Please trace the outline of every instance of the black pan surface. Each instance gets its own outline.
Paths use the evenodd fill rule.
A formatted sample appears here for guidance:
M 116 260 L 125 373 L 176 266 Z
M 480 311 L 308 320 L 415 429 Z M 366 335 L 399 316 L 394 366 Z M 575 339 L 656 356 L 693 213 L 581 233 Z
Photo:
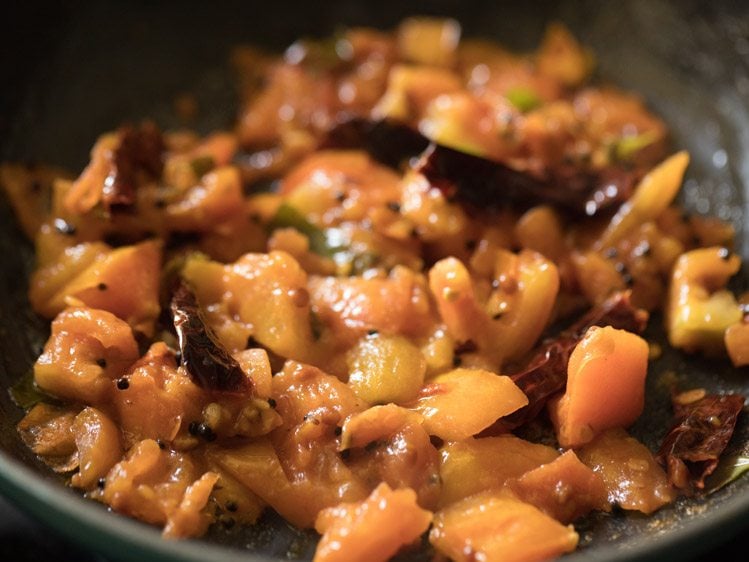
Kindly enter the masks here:
M 713 214 L 733 222 L 739 233 L 737 249 L 749 258 L 749 228 L 744 227 L 749 186 L 749 5 L 740 2 L 652 1 L 598 2 L 594 0 L 551 2 L 454 2 L 406 3 L 388 0 L 356 3 L 333 0 L 322 3 L 276 0 L 262 4 L 236 1 L 219 3 L 78 2 L 26 6 L 5 20 L 0 53 L 0 159 L 45 162 L 80 171 L 98 134 L 122 123 L 152 117 L 164 128 L 183 126 L 173 109 L 174 96 L 187 92 L 196 96 L 201 111 L 194 125 L 200 132 L 231 126 L 236 110 L 235 92 L 227 62 L 232 45 L 250 43 L 281 49 L 299 36 L 324 36 L 342 25 L 392 26 L 406 15 L 447 14 L 460 20 L 467 34 L 486 36 L 520 50 L 535 47 L 548 20 L 563 20 L 597 55 L 600 78 L 640 93 L 671 127 L 674 148 L 687 148 L 693 157 L 681 198 L 692 212 Z M 23 414 L 4 391 L 30 369 L 45 340 L 46 325 L 31 312 L 24 294 L 34 252 L 18 230 L 5 202 L 0 198 L 0 437 L 0 491 L 34 516 L 89 547 L 119 560 L 242 560 L 309 559 L 314 551 L 315 534 L 296 531 L 271 515 L 253 529 L 213 530 L 204 541 L 163 542 L 155 530 L 105 511 L 100 505 L 82 500 L 39 463 L 17 438 L 14 426 Z M 616 514 L 593 518 L 579 527 L 583 548 L 567 558 L 572 561 L 688 559 L 749 526 L 749 475 L 704 498 L 682 500 L 649 518 Z M 666 349 L 664 355 L 651 365 L 646 413 L 631 432 L 655 450 L 671 416 L 668 396 L 657 384 L 662 373 L 675 371 L 683 387 L 749 393 L 749 371 L 733 371 L 727 362 L 682 355 Z M 749 442 L 749 421 L 744 414 L 732 447 Z M 658 320 L 651 322 L 650 337 L 663 340 Z M 429 560 L 429 552 L 407 556 L 411 560 Z M 736 284 L 746 286 L 746 274 Z

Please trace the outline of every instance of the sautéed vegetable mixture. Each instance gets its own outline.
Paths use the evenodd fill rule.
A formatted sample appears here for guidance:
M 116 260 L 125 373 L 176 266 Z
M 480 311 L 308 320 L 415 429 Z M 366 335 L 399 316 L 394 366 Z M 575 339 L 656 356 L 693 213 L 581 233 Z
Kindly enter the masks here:
M 662 312 L 670 345 L 686 352 L 728 357 L 737 366 L 749 364 L 749 325 L 744 320 L 746 299 L 724 288 L 742 263 L 732 249 L 734 230 L 719 219 L 687 214 L 675 204 L 690 156 L 670 149 L 666 125 L 635 95 L 590 79 L 595 59 L 562 25 L 552 24 L 535 52 L 518 56 L 489 41 L 463 39 L 453 20 L 412 18 L 390 33 L 356 27 L 325 40 L 299 40 L 280 57 L 243 47 L 233 57 L 242 94 L 236 129 L 200 137 L 191 131 L 161 131 L 154 123 L 128 124 L 97 139 L 88 166 L 76 177 L 51 168 L 3 164 L 0 177 L 20 224 L 36 244 L 37 264 L 28 288 L 32 309 L 51 321 L 51 334 L 32 371 L 36 393 L 17 428 L 25 443 L 53 470 L 68 475 L 70 485 L 115 511 L 160 527 L 168 538 L 199 537 L 211 524 L 252 525 L 267 508 L 299 528 L 315 528 L 321 535 L 315 561 L 377 561 L 419 546 L 422 535 L 445 560 L 532 561 L 553 558 L 577 548 L 576 521 L 595 510 L 621 509 L 649 514 L 681 496 L 700 492 L 732 435 L 745 398 L 673 387 L 674 424 L 663 428 L 662 448 L 653 452 L 626 432 L 643 411 L 648 361 L 658 351 L 641 336 L 652 312 Z M 552 437 L 534 443 L 522 437 L 545 430 Z

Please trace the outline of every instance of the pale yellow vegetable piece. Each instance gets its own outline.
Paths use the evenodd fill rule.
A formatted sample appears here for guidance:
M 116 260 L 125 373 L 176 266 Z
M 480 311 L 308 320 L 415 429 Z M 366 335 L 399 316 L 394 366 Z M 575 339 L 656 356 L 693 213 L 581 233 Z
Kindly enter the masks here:
M 363 447 L 375 441 L 388 439 L 408 423 L 421 423 L 424 419 L 417 413 L 393 404 L 371 407 L 363 412 L 349 415 L 343 423 L 339 451 L 357 447 Z
M 398 49 L 402 57 L 407 61 L 418 64 L 448 67 L 455 63 L 458 45 L 460 41 L 461 27 L 457 20 L 447 18 L 414 17 L 404 20 L 399 26 L 397 36 Z
M 429 103 L 441 95 L 461 90 L 462 84 L 459 76 L 453 72 L 441 68 L 431 67 L 415 67 L 403 65 L 396 65 L 391 70 L 389 75 L 387 89 L 372 111 L 373 117 L 380 119 L 385 118 L 407 120 L 422 113 Z
M 318 512 L 322 509 L 336 505 L 342 501 L 358 501 L 367 494 L 355 486 L 331 486 L 330 482 L 321 483 L 317 480 L 303 479 L 290 480 L 284 471 L 282 464 L 272 445 L 264 437 L 253 442 L 234 447 L 220 447 L 212 446 L 207 452 L 207 457 L 210 462 L 217 465 L 263 500 L 288 521 L 300 528 L 312 527 Z
M 691 352 L 699 350 L 709 353 L 721 353 L 725 348 L 724 339 L 727 328 L 742 321 L 743 313 L 733 294 L 723 289 L 731 276 L 737 273 L 741 264 L 741 259 L 724 248 L 715 247 L 694 250 L 681 255 L 674 267 L 669 288 L 667 307 L 665 312 L 667 333 L 671 345 Z
M 426 362 L 420 350 L 407 339 L 401 336 L 386 336 L 379 333 L 363 338 L 349 354 L 347 360 L 349 371 L 349 384 L 358 397 L 370 404 L 403 403 L 414 399 L 422 386 L 426 369 Z
M 441 95 L 428 104 L 419 125 L 419 130 L 430 139 L 437 143 L 454 148 L 459 151 L 483 157 L 487 157 L 487 149 L 476 133 L 474 120 L 466 121 L 460 111 L 466 112 L 462 106 L 475 102 L 475 99 L 465 94 L 458 93 Z
M 518 478 L 527 472 L 554 461 L 558 456 L 557 451 L 552 447 L 523 440 L 513 435 L 508 434 L 494 437 L 488 437 L 477 439 L 472 438 L 446 444 L 440 451 L 441 456 L 440 475 L 442 482 L 442 491 L 439 506 L 444 507 L 462 499 L 486 490 L 503 488 L 510 480 Z
M 478 299 L 470 272 L 458 259 L 450 257 L 437 262 L 429 272 L 429 285 L 436 302 L 441 317 L 453 337 L 460 342 L 471 340 L 498 366 L 504 361 L 519 358 L 532 347 L 548 322 L 559 288 L 559 273 L 555 265 L 537 252 L 525 250 L 517 254 L 504 250 L 497 250 L 493 276 L 499 283 L 499 288 L 492 296 L 493 300 L 483 306 Z M 486 308 L 494 308 L 491 315 Z
M 253 393 L 256 397 L 263 398 L 269 398 L 272 390 L 272 374 L 271 367 L 267 351 L 262 348 L 252 348 L 235 353 L 233 356 L 237 361 L 245 374 L 252 380 L 253 388 Z
M 476 434 L 488 427 L 498 419 L 515 411 L 528 403 L 528 399 L 509 377 L 499 375 L 480 369 L 466 369 L 460 368 L 436 377 L 423 387 L 413 408 L 424 417 L 423 425 L 427 432 L 447 441 L 458 441 Z
M 575 38 L 565 26 L 559 23 L 553 23 L 548 26 L 537 56 L 538 72 L 556 79 L 566 86 L 578 86 L 589 76 L 594 66 L 594 61 L 592 53 L 580 45 Z
M 631 198 L 623 204 L 614 216 L 595 246 L 598 250 L 606 248 L 618 242 L 621 238 L 638 225 L 656 218 L 672 203 L 681 186 L 684 174 L 689 163 L 689 154 L 684 150 L 673 155 L 661 163 L 648 173 L 640 182 Z

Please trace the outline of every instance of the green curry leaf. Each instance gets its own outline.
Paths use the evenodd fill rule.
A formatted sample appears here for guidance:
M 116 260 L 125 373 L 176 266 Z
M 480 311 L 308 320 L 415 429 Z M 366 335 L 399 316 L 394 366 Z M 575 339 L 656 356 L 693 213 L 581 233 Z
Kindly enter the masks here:
M 523 87 L 516 87 L 505 92 L 505 96 L 510 103 L 523 113 L 530 111 L 540 106 L 542 102 L 538 95 L 531 89 Z
M 632 160 L 637 153 L 658 140 L 658 134 L 654 131 L 649 131 L 639 135 L 631 136 L 624 136 L 613 142 L 610 148 L 611 152 L 611 156 L 614 161 L 621 162 L 627 162 Z
M 715 471 L 707 480 L 706 490 L 710 493 L 714 492 L 722 488 L 741 477 L 744 473 L 749 472 L 749 452 L 745 451 L 740 451 L 738 453 L 724 457 Z
M 10 396 L 19 407 L 26 410 L 41 402 L 49 402 L 52 398 L 41 391 L 36 384 L 34 380 L 33 370 L 30 370 L 14 385 L 9 389 Z
M 279 208 L 274 217 L 270 222 L 269 227 L 270 231 L 282 228 L 293 228 L 306 236 L 309 240 L 310 250 L 316 254 L 331 258 L 337 253 L 346 249 L 346 247 L 340 245 L 329 239 L 324 231 L 311 223 L 295 208 L 283 202 Z

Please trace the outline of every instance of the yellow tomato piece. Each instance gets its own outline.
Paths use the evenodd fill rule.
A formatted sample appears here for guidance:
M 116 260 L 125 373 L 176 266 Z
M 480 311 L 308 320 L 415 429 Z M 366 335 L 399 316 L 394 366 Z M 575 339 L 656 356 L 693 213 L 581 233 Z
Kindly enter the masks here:
M 499 287 L 493 294 L 486 306 L 481 305 L 474 287 L 474 281 L 466 267 L 457 258 L 446 258 L 437 262 L 429 272 L 429 286 L 436 301 L 439 313 L 450 333 L 457 340 L 463 342 L 471 340 L 498 366 L 504 361 L 518 358 L 530 350 L 548 322 L 559 288 L 559 274 L 555 265 L 536 252 L 525 250 L 517 254 L 497 249 L 494 275 Z M 496 308 L 490 314 L 487 308 Z
M 539 72 L 557 80 L 566 86 L 574 87 L 579 85 L 587 79 L 594 67 L 594 61 L 592 53 L 588 50 L 582 47 L 568 29 L 561 23 L 552 23 L 547 28 L 544 38 L 537 55 L 537 63 Z
M 456 369 L 434 378 L 423 387 L 413 408 L 424 417 L 424 427 L 430 435 L 435 435 L 446 441 L 458 441 L 473 436 L 488 427 L 498 419 L 515 411 L 528 403 L 528 399 L 509 377 L 499 375 L 480 369 Z
M 426 362 L 420 350 L 407 339 L 401 336 L 388 336 L 380 334 L 364 337 L 349 353 L 348 359 L 349 375 L 348 383 L 358 397 L 370 404 L 403 403 L 415 399 L 422 385 L 426 369 Z
M 338 486 L 317 479 L 313 481 L 306 479 L 291 480 L 286 474 L 279 458 L 270 442 L 263 438 L 237 447 L 211 447 L 207 453 L 208 458 L 249 489 L 279 513 L 286 520 L 300 528 L 312 527 L 318 512 L 325 508 L 334 506 L 343 501 L 358 501 L 366 497 L 366 492 L 359 486 L 338 481 Z M 330 475 L 335 479 L 341 475 Z
M 464 440 L 446 444 L 441 450 L 441 460 L 440 475 L 443 485 L 440 506 L 444 507 L 464 498 L 489 489 L 500 489 L 511 480 L 518 478 L 527 472 L 553 461 L 559 456 L 556 450 L 549 446 L 532 443 L 511 435 Z
M 420 65 L 429 65 L 449 67 L 455 63 L 457 49 L 460 41 L 461 27 L 456 20 L 449 18 L 419 17 L 412 17 L 402 21 L 398 28 L 397 35 L 398 50 L 403 58 L 408 61 Z
M 54 234 L 49 226 L 45 225 L 39 233 L 36 240 L 36 248 L 39 256 L 38 267 L 32 274 L 29 285 L 29 299 L 34 311 L 48 318 L 53 318 L 65 308 L 64 295 L 64 290 L 73 280 L 77 278 L 93 264 L 105 258 L 111 250 L 109 246 L 101 242 L 82 243 L 53 252 L 46 248 Z M 42 258 L 43 253 L 50 253 Z
M 383 406 L 375 406 L 359 413 L 352 414 L 346 418 L 343 424 L 339 449 L 344 450 L 351 448 L 363 447 L 375 441 L 389 438 L 407 424 L 412 423 L 420 424 L 422 420 L 421 415 L 391 403 Z
M 667 333 L 671 345 L 692 352 L 698 350 L 711 354 L 717 354 L 724 351 L 724 337 L 728 327 L 741 321 L 743 313 L 734 296 L 724 288 L 729 279 L 738 272 L 742 260 L 735 254 L 730 253 L 726 248 L 713 247 L 694 250 L 681 255 L 674 266 L 671 278 L 667 305 L 665 313 Z
M 672 202 L 676 196 L 681 186 L 684 174 L 689 163 L 689 154 L 684 150 L 673 155 L 651 170 L 640 182 L 631 198 L 623 204 L 614 216 L 596 244 L 595 249 L 599 250 L 613 245 L 638 225 L 657 218 Z
M 458 91 L 462 88 L 461 80 L 458 75 L 448 70 L 434 67 L 417 67 L 402 65 L 396 65 L 391 69 L 388 79 L 387 89 L 372 111 L 373 116 L 377 118 L 386 118 L 406 120 L 419 116 L 428 103 L 442 94 Z

